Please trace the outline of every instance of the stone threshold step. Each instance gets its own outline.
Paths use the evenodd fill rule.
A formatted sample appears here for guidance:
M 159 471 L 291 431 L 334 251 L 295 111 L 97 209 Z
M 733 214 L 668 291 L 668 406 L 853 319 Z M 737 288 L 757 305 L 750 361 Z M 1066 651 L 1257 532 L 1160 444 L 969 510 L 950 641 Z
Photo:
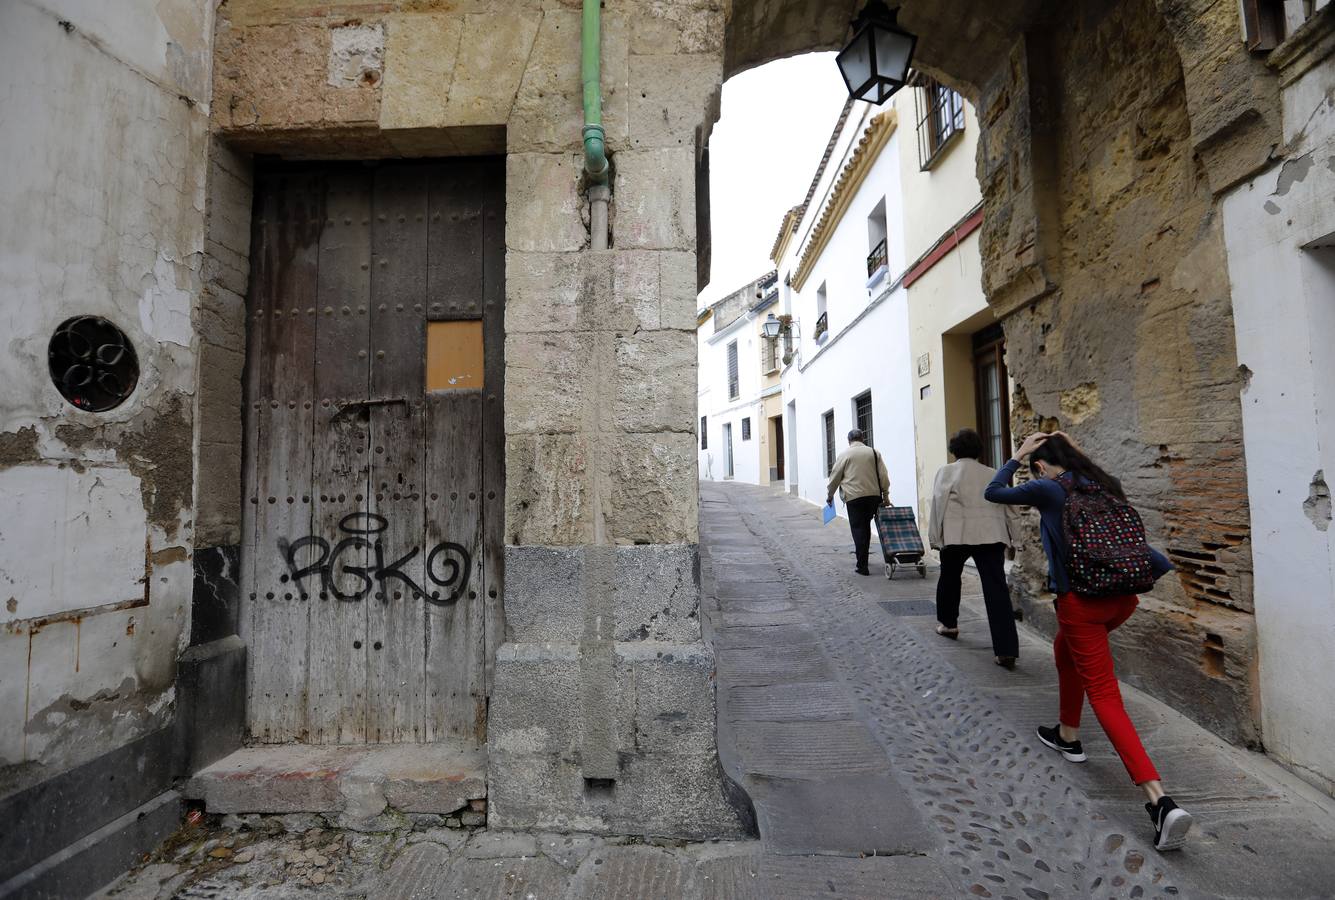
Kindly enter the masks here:
M 369 822 L 390 809 L 405 813 L 451 814 L 468 808 L 478 811 L 486 799 L 486 750 L 450 743 L 379 745 L 263 745 L 244 748 L 201 770 L 190 779 L 183 793 L 190 799 L 202 800 L 211 813 L 310 813 L 335 814 L 346 827 Z

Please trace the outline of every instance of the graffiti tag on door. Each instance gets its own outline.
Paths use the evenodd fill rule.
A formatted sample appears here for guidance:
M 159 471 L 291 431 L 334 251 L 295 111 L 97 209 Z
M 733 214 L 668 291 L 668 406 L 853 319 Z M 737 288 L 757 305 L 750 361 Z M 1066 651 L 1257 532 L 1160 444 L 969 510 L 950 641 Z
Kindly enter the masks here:
M 333 597 L 341 601 L 358 602 L 375 592 L 376 598 L 388 604 L 390 596 L 389 582 L 396 582 L 409 596 L 442 606 L 453 605 L 466 592 L 472 571 L 471 553 L 462 545 L 446 541 L 434 545 L 426 554 L 424 573 L 430 588 L 417 584 L 403 569 L 423 551 L 418 546 L 394 559 L 378 536 L 388 528 L 388 520 L 383 516 L 367 512 L 354 512 L 342 517 L 338 527 L 344 536 L 332 545 L 323 536 L 309 535 L 290 542 L 280 539 L 277 546 L 288 568 L 288 579 L 307 596 L 302 586 L 303 579 L 318 575 L 322 598 Z M 338 582 L 345 573 L 357 582 L 355 589 L 347 590 Z M 313 560 L 305 565 L 299 563 L 308 547 L 313 549 Z M 369 554 L 368 565 L 357 565 L 365 553 Z

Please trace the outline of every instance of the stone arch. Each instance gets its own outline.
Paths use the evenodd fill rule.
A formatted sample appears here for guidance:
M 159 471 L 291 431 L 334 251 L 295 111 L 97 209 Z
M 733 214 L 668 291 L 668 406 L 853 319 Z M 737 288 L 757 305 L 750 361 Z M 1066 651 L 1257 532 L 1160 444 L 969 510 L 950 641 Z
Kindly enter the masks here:
M 898 21 L 919 36 L 916 64 L 972 99 L 979 112 L 978 176 L 984 194 L 983 282 L 990 306 L 1007 325 L 1009 362 L 1017 385 L 1013 414 L 1015 435 L 1054 425 L 1074 429 L 1083 443 L 1126 481 L 1154 536 L 1179 563 L 1177 582 L 1161 587 L 1132 628 L 1145 657 L 1176 661 L 1162 667 L 1125 666 L 1140 683 L 1224 736 L 1247 744 L 1259 740 L 1259 716 L 1253 706 L 1255 653 L 1249 521 L 1230 294 L 1218 206 L 1219 194 L 1267 164 L 1279 137 L 1277 81 L 1240 41 L 1235 7 L 1196 0 L 1015 0 L 946 4 L 926 0 L 902 0 Z M 839 47 L 862 0 L 733 0 L 724 43 L 724 76 L 785 56 Z M 1041 559 L 1031 547 L 1016 581 L 1039 627 L 1055 627 L 1043 594 Z

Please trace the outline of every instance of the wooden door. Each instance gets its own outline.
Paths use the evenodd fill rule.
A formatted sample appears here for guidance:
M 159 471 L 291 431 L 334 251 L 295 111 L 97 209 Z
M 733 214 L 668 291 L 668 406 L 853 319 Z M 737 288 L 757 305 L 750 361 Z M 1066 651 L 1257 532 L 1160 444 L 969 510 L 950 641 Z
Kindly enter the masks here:
M 247 361 L 243 636 L 249 645 L 248 715 L 251 738 L 261 742 L 353 743 L 458 740 L 484 742 L 492 658 L 502 635 L 504 190 L 502 159 L 475 159 L 426 163 L 285 165 L 257 173 Z

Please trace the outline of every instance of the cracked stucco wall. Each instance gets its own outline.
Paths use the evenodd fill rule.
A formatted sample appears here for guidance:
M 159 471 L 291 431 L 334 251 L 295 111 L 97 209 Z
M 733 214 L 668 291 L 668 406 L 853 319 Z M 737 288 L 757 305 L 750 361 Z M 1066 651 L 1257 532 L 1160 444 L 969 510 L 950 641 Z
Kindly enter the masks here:
M 120 746 L 168 720 L 177 658 L 188 626 L 193 532 L 193 410 L 197 361 L 193 321 L 204 259 L 204 188 L 212 4 L 167 0 L 104 4 L 71 0 L 17 0 L 0 6 L 0 52 L 7 64 L 0 99 L 0 155 L 7 161 L 0 185 L 0 280 L 5 340 L 0 369 L 6 388 L 0 409 L 0 603 L 0 784 L 7 788 L 41 779 Z M 60 396 L 48 375 L 47 344 L 63 320 L 82 313 L 106 317 L 126 332 L 142 369 L 136 389 L 123 405 L 104 414 L 78 411 Z

